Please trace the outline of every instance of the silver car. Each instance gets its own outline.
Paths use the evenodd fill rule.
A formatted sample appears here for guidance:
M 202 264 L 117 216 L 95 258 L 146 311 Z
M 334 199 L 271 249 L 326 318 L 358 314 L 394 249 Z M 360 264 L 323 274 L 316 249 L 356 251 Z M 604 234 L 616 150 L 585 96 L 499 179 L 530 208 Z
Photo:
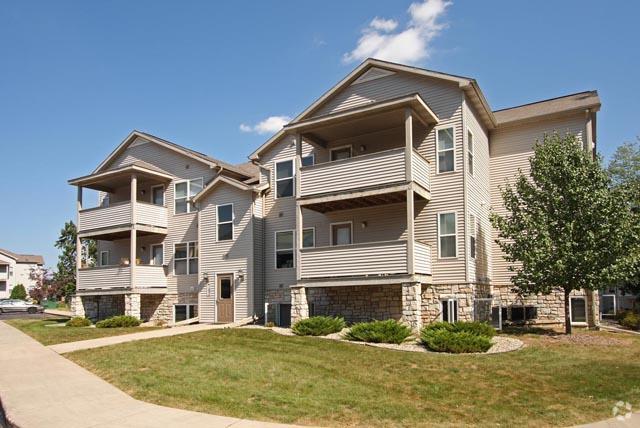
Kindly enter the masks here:
M 41 313 L 45 310 L 43 307 L 37 304 L 33 304 L 22 300 L 14 299 L 2 299 L 0 302 L 0 313 L 19 312 L 25 312 L 31 314 Z

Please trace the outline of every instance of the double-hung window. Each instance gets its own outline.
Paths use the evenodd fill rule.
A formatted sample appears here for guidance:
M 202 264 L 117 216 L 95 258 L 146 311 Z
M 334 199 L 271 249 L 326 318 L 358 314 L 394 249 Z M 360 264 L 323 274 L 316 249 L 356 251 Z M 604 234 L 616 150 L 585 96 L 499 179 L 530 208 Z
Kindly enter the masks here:
M 471 176 L 475 175 L 474 174 L 474 143 L 473 136 L 472 132 L 468 130 L 467 133 L 467 147 L 468 167 L 468 171 Z
M 233 223 L 234 217 L 233 208 L 233 204 L 227 204 L 223 205 L 217 205 L 217 214 L 216 218 L 217 226 L 217 240 L 220 241 L 229 240 L 233 240 Z
M 454 135 L 454 128 L 452 127 L 446 128 L 438 129 L 436 134 L 437 136 L 437 155 L 438 173 L 455 171 L 455 158 Z
M 445 299 L 441 301 L 441 305 L 442 321 L 452 323 L 458 321 L 458 305 L 457 300 L 453 299 Z
M 0 265 L 0 273 L 5 274 L 7 273 L 7 270 L 8 266 L 6 265 Z
M 174 251 L 174 275 L 190 275 L 197 274 L 198 270 L 198 241 L 175 244 Z
M 174 190 L 175 214 L 191 212 L 195 211 L 195 207 L 191 201 L 193 197 L 203 189 L 203 179 L 201 178 L 178 182 L 174 184 Z
M 457 250 L 456 213 L 452 212 L 453 213 L 440 213 L 438 216 L 438 231 L 439 243 L 438 247 L 439 253 L 439 258 L 457 257 Z
M 294 178 L 294 169 L 293 160 L 288 160 L 284 161 L 276 162 L 275 166 L 276 192 L 276 198 L 290 197 L 294 195 L 294 189 L 295 185 Z
M 198 306 L 195 304 L 175 304 L 174 307 L 174 322 L 178 322 L 193 318 L 198 315 L 198 310 L 197 312 Z
M 475 259 L 476 255 L 476 239 L 477 233 L 476 224 L 477 220 L 475 215 L 471 214 L 469 216 L 469 225 L 470 253 L 470 257 Z
M 294 231 L 280 231 L 275 233 L 275 265 L 276 269 L 292 268 L 295 266 L 294 261 Z

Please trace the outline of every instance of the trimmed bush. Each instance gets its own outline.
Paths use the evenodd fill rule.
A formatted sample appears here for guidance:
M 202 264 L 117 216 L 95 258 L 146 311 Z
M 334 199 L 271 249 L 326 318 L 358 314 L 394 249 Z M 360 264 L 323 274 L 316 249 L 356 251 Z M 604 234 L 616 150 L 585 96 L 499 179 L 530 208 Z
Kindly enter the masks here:
M 428 330 L 424 329 L 421 337 L 422 341 L 429 350 L 437 352 L 464 353 L 487 352 L 492 346 L 490 337 L 478 335 L 472 333 L 463 331 L 459 332 L 453 332 L 446 329 L 436 329 Z
M 395 320 L 391 320 L 366 322 L 354 324 L 346 336 L 348 340 L 376 343 L 389 343 L 400 344 L 411 335 L 411 329 L 407 326 Z
M 124 315 L 115 316 L 100 321 L 96 323 L 96 328 L 107 328 L 130 327 L 135 327 L 139 326 L 141 322 L 139 319 L 132 316 Z
M 81 317 L 74 317 L 67 321 L 65 325 L 68 327 L 87 327 L 91 325 L 91 320 Z
M 25 287 L 21 284 L 17 284 L 11 291 L 10 295 L 10 299 L 26 300 L 27 296 L 27 293 Z
M 625 313 L 624 317 L 620 320 L 620 324 L 625 327 L 636 330 L 640 329 L 640 315 L 637 314 L 633 312 L 630 311 Z
M 423 329 L 423 331 L 438 330 L 444 330 L 456 333 L 465 332 L 476 335 L 492 338 L 496 333 L 494 328 L 488 324 L 483 322 L 464 322 L 458 321 L 453 323 L 437 322 L 430 324 Z
M 339 317 L 321 316 L 315 316 L 305 319 L 299 320 L 293 325 L 292 330 L 296 335 L 305 336 L 322 336 L 338 332 L 345 328 L 346 325 L 344 319 Z

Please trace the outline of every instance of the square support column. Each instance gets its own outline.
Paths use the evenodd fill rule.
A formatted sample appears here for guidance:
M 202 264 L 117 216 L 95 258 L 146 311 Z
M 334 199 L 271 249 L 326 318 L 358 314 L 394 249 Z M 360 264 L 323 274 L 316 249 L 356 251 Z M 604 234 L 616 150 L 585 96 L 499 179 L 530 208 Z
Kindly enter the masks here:
M 125 315 L 132 316 L 136 318 L 141 319 L 141 298 L 140 294 L 133 293 L 131 294 L 127 294 L 124 296 L 125 300 Z
M 409 283 L 401 283 L 402 293 L 402 322 L 410 327 L 413 331 L 418 331 L 422 328 L 421 299 L 421 283 L 417 282 L 413 282 Z
M 306 291 L 306 287 L 291 287 L 291 323 L 293 324 L 298 321 L 309 317 L 309 308 Z
M 73 295 L 75 296 L 72 296 L 70 304 L 71 304 L 71 313 L 72 311 L 74 317 L 86 317 L 85 309 L 83 304 L 82 297 L 77 295 Z

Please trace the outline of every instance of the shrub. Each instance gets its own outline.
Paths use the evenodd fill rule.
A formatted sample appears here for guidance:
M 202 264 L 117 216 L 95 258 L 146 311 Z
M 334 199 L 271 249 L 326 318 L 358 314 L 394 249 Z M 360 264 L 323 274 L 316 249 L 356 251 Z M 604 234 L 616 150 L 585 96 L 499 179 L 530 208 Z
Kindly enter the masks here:
M 629 311 L 630 312 L 626 312 L 625 317 L 620 320 L 620 324 L 625 327 L 632 329 L 636 329 L 636 330 L 640 329 L 640 315 L 637 314 L 633 312 Z
M 345 328 L 345 322 L 343 318 L 326 316 L 316 316 L 300 320 L 293 325 L 292 330 L 295 334 L 302 336 L 322 336 L 338 332 Z
M 454 333 L 464 332 L 479 336 L 484 336 L 490 338 L 492 338 L 496 333 L 494 328 L 488 324 L 483 322 L 464 322 L 458 321 L 453 323 L 439 322 L 432 323 L 424 328 L 423 331 L 440 330 L 445 330 Z
M 96 328 L 106 328 L 129 327 L 136 327 L 140 325 L 141 321 L 137 318 L 132 316 L 124 315 L 115 316 L 100 321 L 96 323 Z
M 10 299 L 12 299 L 25 300 L 27 297 L 27 293 L 25 287 L 21 284 L 17 284 L 11 291 L 10 295 Z
M 422 341 L 428 349 L 437 352 L 464 353 L 485 352 L 489 350 L 492 346 L 490 337 L 475 334 L 465 331 L 453 332 L 443 327 L 438 329 L 424 329 L 421 336 Z
M 86 318 L 82 317 L 74 317 L 67 321 L 66 324 L 67 327 L 86 327 L 91 325 L 92 324 L 90 320 Z
M 391 343 L 398 344 L 402 343 L 405 339 L 411 335 L 411 329 L 407 326 L 395 320 L 391 319 L 389 320 L 358 323 L 352 326 L 346 336 L 348 340 L 376 343 Z

